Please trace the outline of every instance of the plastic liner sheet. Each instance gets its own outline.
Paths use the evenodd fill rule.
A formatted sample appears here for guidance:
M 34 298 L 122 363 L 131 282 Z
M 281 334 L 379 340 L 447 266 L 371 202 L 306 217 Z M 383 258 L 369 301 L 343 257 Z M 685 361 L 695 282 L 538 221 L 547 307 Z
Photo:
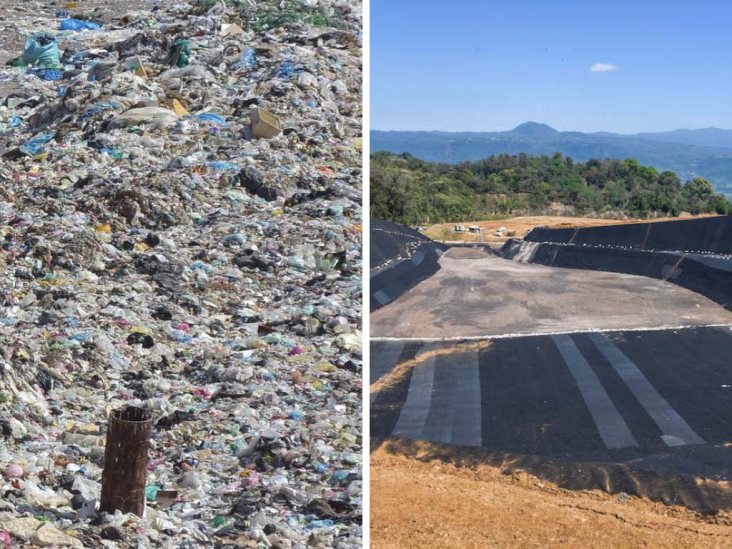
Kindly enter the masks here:
M 553 229 L 542 227 L 533 228 L 526 236 L 524 240 L 538 242 L 542 242 L 569 243 L 575 235 L 577 229 L 573 228 Z
M 701 294 L 722 305 L 728 310 L 732 310 L 732 260 L 727 260 L 726 265 L 720 265 L 720 262 L 710 262 L 703 258 L 685 257 L 681 263 L 672 282 Z
M 535 228 L 526 237 L 526 241 L 597 246 L 607 246 L 657 251 L 708 252 L 720 254 L 732 254 L 732 215 L 688 220 L 680 220 L 652 223 L 644 223 L 570 229 Z
M 374 269 L 398 258 L 409 256 L 411 249 L 423 243 L 430 242 L 430 239 L 417 231 L 408 227 L 390 222 L 372 218 L 370 222 L 370 268 Z
M 438 261 L 446 247 L 435 242 L 422 245 L 416 250 L 411 259 L 402 260 L 371 276 L 371 285 L 370 306 L 372 311 L 377 309 L 393 301 L 420 282 L 436 273 L 440 267 Z
M 682 256 L 671 253 L 657 252 L 646 252 L 635 250 L 627 250 L 592 248 L 585 248 L 577 246 L 558 246 L 541 244 L 538 249 L 532 262 L 556 267 L 575 268 L 616 272 L 658 278 L 673 277 L 673 269 Z
M 712 327 L 677 330 L 550 335 L 492 340 L 491 345 L 478 350 L 455 349 L 454 342 L 372 342 L 372 358 L 388 361 L 379 368 L 388 372 L 400 363 L 422 356 L 414 365 L 374 391 L 370 413 L 372 438 L 399 437 L 572 461 L 627 462 L 646 468 L 729 478 L 731 449 L 723 445 L 729 439 L 729 400 L 723 391 L 711 389 L 727 383 L 729 370 L 725 352 L 732 340 L 729 330 Z
M 602 248 L 548 243 L 522 242 L 511 240 L 506 243 L 500 252 L 503 257 L 516 260 L 526 258 L 525 262 L 557 267 L 607 271 L 644 276 L 659 279 L 664 279 L 696 292 L 732 310 L 732 259 L 674 252 L 645 251 L 634 249 Z M 532 254 L 523 253 L 526 247 L 532 247 Z
M 645 223 L 640 224 L 633 224 L 621 225 L 610 227 L 591 227 L 584 229 L 577 229 L 576 234 L 569 244 L 600 246 L 618 246 L 643 249 L 645 241 L 649 234 L 650 229 L 653 224 Z M 600 230 L 602 229 L 613 229 L 611 230 Z

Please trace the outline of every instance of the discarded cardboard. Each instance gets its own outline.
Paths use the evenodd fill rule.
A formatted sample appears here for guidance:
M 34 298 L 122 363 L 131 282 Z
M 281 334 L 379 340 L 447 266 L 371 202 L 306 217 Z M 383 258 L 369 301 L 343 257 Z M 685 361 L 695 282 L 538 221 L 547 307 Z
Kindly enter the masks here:
M 220 35 L 224 37 L 243 34 L 244 32 L 242 28 L 238 24 L 232 23 L 234 24 L 223 24 Z
M 252 135 L 255 137 L 270 139 L 278 135 L 282 130 L 280 121 L 278 117 L 264 109 L 257 107 L 251 112 L 250 116 L 252 124 Z

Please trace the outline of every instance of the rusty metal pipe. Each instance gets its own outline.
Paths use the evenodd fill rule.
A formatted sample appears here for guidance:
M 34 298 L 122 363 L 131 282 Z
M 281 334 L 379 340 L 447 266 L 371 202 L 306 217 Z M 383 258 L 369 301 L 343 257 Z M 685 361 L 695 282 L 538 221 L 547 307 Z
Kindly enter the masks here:
M 101 496 L 100 511 L 110 513 L 119 510 L 123 513 L 133 513 L 141 517 L 145 508 L 145 495 L 146 477 L 152 418 L 151 414 L 142 408 L 129 406 L 112 412 L 108 420 Z

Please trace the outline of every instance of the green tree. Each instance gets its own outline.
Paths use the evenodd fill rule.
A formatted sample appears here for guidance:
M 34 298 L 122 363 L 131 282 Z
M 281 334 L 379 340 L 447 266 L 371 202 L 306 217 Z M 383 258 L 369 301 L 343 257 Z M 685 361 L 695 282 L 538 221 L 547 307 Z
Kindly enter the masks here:
M 658 172 L 633 160 L 591 160 L 582 164 L 564 156 L 496 155 L 477 162 L 464 162 L 457 165 L 428 163 L 406 154 L 398 155 L 378 151 L 371 156 L 371 213 L 377 217 L 412 225 L 429 222 L 478 220 L 501 214 L 551 213 L 550 206 L 557 202 L 584 216 L 607 212 L 637 216 L 679 215 L 682 210 L 692 213 L 728 213 L 731 205 L 723 195 L 715 193 L 712 185 L 703 178 L 695 178 L 685 184 L 671 171 Z

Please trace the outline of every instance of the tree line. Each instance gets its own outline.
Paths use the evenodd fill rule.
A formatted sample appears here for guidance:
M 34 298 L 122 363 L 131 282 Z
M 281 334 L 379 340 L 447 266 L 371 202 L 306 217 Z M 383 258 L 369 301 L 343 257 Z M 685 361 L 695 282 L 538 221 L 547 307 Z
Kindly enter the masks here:
M 671 171 L 658 171 L 633 159 L 617 160 L 606 159 L 577 162 L 559 153 L 549 156 L 514 155 L 500 154 L 480 161 L 455 164 L 429 163 L 405 154 L 398 155 L 378 151 L 371 156 L 370 194 L 372 216 L 409 225 L 486 219 L 499 216 L 567 214 L 590 216 L 595 215 L 644 218 L 658 216 L 677 216 L 682 212 L 727 214 L 731 206 L 724 195 L 716 193 L 711 183 L 698 177 L 684 183 Z

